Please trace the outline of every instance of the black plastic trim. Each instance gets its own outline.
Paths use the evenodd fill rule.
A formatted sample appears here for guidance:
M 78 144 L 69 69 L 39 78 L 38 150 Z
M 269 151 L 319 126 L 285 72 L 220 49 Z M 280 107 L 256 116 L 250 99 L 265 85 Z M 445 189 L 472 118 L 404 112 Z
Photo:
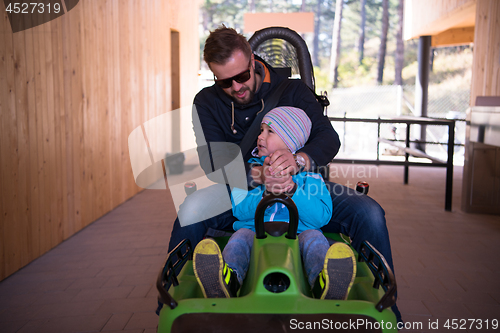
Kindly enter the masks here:
M 157 279 L 157 287 L 159 294 L 159 298 L 161 302 L 167 305 L 173 310 L 178 304 L 168 291 L 171 285 L 178 286 L 179 284 L 177 276 L 181 269 L 188 260 L 192 259 L 193 250 L 189 240 L 185 239 L 174 248 L 169 254 L 164 266 L 160 272 Z
M 381 285 L 385 293 L 376 305 L 376 309 L 381 312 L 386 308 L 390 307 L 396 303 L 396 298 L 395 296 L 397 289 L 395 278 L 393 273 L 382 254 L 371 245 L 368 241 L 364 241 L 361 246 L 358 258 L 359 261 L 365 261 L 375 278 L 373 287 L 378 289 Z M 378 261 L 378 263 L 374 261 L 375 257 Z

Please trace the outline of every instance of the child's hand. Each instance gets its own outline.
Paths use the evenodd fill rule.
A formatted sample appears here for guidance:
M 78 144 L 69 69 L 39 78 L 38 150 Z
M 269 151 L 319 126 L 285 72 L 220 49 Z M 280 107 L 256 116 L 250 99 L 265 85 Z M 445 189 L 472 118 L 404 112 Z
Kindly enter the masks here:
M 288 193 L 289 192 L 295 187 L 295 183 L 294 183 L 292 178 L 289 174 L 285 176 L 275 177 L 270 177 L 266 179 L 265 186 L 267 191 L 276 194 Z
M 264 162 L 263 171 L 263 183 L 265 186 L 267 191 L 275 194 L 279 194 L 289 192 L 293 189 L 295 185 L 290 174 L 280 175 L 275 176 L 271 173 L 271 169 L 268 163 Z

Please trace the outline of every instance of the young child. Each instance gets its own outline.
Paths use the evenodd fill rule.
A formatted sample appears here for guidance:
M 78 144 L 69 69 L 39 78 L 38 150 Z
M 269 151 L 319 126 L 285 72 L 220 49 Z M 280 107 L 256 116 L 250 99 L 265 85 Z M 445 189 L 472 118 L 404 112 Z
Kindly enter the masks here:
M 298 233 L 300 251 L 309 283 L 316 298 L 327 299 L 346 299 L 354 280 L 356 273 L 355 257 L 350 247 L 343 243 L 335 243 L 330 247 L 326 238 L 319 229 L 330 221 L 332 214 L 332 200 L 321 175 L 308 172 L 300 172 L 292 176 L 295 186 L 287 192 L 297 207 L 299 216 Z M 251 251 L 255 234 L 254 221 L 256 207 L 266 193 L 265 185 L 261 185 L 248 192 L 240 189 L 233 189 L 231 194 L 233 213 L 238 220 L 233 225 L 235 232 L 230 238 L 222 254 L 216 242 L 212 239 L 204 239 L 196 246 L 193 259 L 194 272 L 204 294 L 207 298 L 226 297 L 235 297 L 244 280 L 249 267 Z M 263 165 L 265 158 L 280 149 L 289 149 L 293 154 L 304 146 L 309 137 L 311 129 L 311 121 L 303 110 L 292 107 L 277 107 L 266 114 L 261 123 L 261 133 L 258 138 L 257 147 L 253 154 L 257 158 L 252 158 L 249 162 Z M 289 222 L 289 212 L 283 204 L 275 204 L 265 210 L 264 222 L 275 221 Z

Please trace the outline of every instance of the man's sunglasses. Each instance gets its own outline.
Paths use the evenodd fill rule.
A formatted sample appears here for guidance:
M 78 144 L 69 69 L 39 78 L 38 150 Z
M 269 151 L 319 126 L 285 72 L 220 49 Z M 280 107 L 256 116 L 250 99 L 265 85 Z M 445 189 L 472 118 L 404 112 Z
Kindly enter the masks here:
M 243 83 L 249 80 L 251 76 L 250 70 L 251 66 L 251 61 L 250 61 L 248 69 L 240 73 L 229 78 L 223 79 L 215 79 L 215 75 L 214 77 L 215 83 L 219 86 L 224 89 L 231 87 L 232 85 L 233 80 L 237 82 L 238 83 Z

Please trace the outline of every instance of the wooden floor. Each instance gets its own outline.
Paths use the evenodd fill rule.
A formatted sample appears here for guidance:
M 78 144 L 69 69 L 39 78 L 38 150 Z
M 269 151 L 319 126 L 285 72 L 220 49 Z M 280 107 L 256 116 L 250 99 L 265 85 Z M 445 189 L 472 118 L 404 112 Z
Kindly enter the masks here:
M 0 283 L 0 332 L 48 332 L 155 332 L 157 323 L 155 279 L 165 256 L 175 210 L 165 191 L 145 190 L 51 251 Z M 403 171 L 402 167 L 345 165 L 338 164 L 331 167 L 331 180 L 351 186 L 358 180 L 367 180 L 370 184 L 370 193 L 385 209 L 394 257 L 399 295 L 398 304 L 407 325 L 416 329 L 407 332 L 445 332 L 445 321 L 455 319 L 458 326 L 468 319 L 461 332 L 476 331 L 469 328 L 474 318 L 476 326 L 482 318 L 483 329 L 477 331 L 484 332 L 493 319 L 500 320 L 500 262 L 497 256 L 500 237 L 500 216 L 465 214 L 460 209 L 461 177 L 462 167 L 455 167 L 453 212 L 444 211 L 445 170 L 440 168 L 416 167 L 410 169 L 410 183 L 403 186 Z M 438 329 L 429 329 L 429 324 L 437 321 Z

